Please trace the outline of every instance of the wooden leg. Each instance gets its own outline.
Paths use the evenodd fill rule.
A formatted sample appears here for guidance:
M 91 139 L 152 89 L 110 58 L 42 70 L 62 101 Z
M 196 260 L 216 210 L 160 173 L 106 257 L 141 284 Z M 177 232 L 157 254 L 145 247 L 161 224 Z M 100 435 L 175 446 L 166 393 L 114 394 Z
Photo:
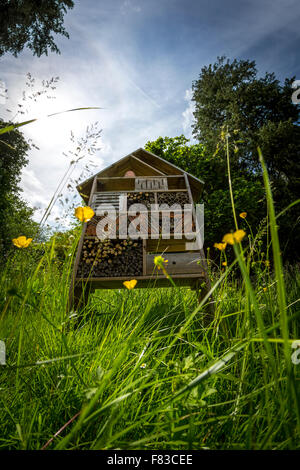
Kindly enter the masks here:
M 77 311 L 83 308 L 87 305 L 89 297 L 89 294 L 93 292 L 93 290 L 90 285 L 85 285 L 84 289 L 81 285 L 75 285 L 74 288 L 71 286 L 69 294 L 68 311 L 73 310 Z
M 192 286 L 192 290 L 196 290 L 195 291 L 197 298 L 199 304 L 209 291 L 210 289 L 210 284 L 208 287 L 207 283 L 202 279 L 200 279 L 195 282 L 194 286 Z M 209 303 L 204 306 L 204 311 L 207 311 L 206 312 L 204 316 L 204 322 L 207 326 L 208 325 L 214 320 L 215 313 L 214 308 L 211 302 L 212 298 L 209 298 L 208 301 Z

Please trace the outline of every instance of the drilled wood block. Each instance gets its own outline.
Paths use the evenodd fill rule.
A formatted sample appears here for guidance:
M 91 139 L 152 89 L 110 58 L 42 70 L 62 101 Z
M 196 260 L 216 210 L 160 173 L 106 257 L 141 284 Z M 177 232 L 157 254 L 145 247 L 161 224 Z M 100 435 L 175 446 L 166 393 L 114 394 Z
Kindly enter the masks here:
M 166 263 L 166 267 L 167 271 L 170 275 L 175 274 L 186 274 L 199 273 L 200 276 L 203 270 L 198 262 L 201 262 L 200 255 L 198 252 L 192 253 L 186 252 L 184 253 L 168 253 L 164 258 L 168 260 L 168 263 Z M 146 261 L 146 274 L 148 275 L 158 270 L 156 269 L 154 262 L 155 254 L 147 254 Z

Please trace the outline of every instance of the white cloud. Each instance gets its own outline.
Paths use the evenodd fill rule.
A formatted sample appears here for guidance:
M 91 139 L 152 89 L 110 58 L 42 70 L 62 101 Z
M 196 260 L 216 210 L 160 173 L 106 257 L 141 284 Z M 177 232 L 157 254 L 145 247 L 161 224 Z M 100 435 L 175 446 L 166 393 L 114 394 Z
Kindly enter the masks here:
M 25 168 L 22 173 L 22 184 L 26 200 L 31 206 L 35 208 L 39 208 L 43 205 L 47 203 L 47 201 L 43 195 L 43 187 L 40 181 L 36 176 L 33 170 Z
M 138 2 L 130 0 L 126 0 L 122 3 L 121 8 L 121 13 L 124 15 L 130 11 L 132 11 L 136 13 L 140 13 L 141 11 L 141 7 L 138 3 Z
M 192 127 L 191 127 L 194 120 L 193 111 L 194 113 L 195 107 L 194 103 L 192 100 L 193 93 L 191 88 L 190 88 L 185 91 L 185 95 L 184 99 L 188 102 L 188 106 L 187 107 L 183 112 L 182 114 L 183 120 L 182 124 L 184 133 L 186 137 L 192 140 L 193 138 L 192 131 Z

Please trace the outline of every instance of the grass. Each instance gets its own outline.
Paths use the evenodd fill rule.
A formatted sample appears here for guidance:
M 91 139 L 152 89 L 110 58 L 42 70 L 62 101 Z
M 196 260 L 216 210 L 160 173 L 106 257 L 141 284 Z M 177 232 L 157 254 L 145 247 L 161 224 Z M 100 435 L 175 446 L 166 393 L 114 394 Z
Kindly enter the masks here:
M 71 269 L 76 245 L 75 241 L 63 263 L 55 256 L 55 243 L 46 247 L 44 256 L 34 260 L 32 247 L 17 251 L 1 274 L 0 315 L 0 337 L 6 344 L 7 364 L 0 367 L 0 449 L 299 449 L 300 436 L 299 413 L 299 388 L 300 366 L 292 363 L 292 342 L 299 337 L 299 288 L 300 272 L 297 267 L 282 267 L 273 203 L 267 175 L 264 171 L 269 220 L 260 229 L 265 232 L 269 225 L 273 253 L 271 267 L 268 254 L 263 253 L 259 234 L 245 242 L 226 249 L 235 251 L 235 262 L 229 267 L 222 267 L 225 254 L 221 257 L 220 266 L 213 269 L 211 273 L 215 314 L 213 322 L 207 324 L 207 298 L 198 305 L 194 291 L 179 288 L 97 291 L 79 317 L 74 312 L 66 316 L 66 306 Z

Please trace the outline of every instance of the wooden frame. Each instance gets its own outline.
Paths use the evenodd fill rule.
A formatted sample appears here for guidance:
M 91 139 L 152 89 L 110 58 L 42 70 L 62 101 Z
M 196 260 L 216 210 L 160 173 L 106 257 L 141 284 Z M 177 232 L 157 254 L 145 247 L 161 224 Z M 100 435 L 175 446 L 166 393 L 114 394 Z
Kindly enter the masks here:
M 104 196 L 97 198 L 108 203 L 112 197 L 116 199 L 116 194 L 137 193 L 141 194 L 154 193 L 154 204 L 158 205 L 158 193 L 187 193 L 189 201 L 192 205 L 192 217 L 195 224 L 196 218 L 192 190 L 190 184 L 190 178 L 194 178 L 190 175 L 177 167 L 158 157 L 152 161 L 152 153 L 140 149 L 134 153 L 130 154 L 93 177 L 92 184 L 90 179 L 83 183 L 80 188 L 84 187 L 88 189 L 88 204 L 90 205 L 97 200 L 96 194 L 100 193 Z M 181 286 L 189 286 L 197 290 L 204 280 L 209 287 L 206 263 L 203 250 L 188 252 L 185 246 L 186 239 L 164 239 L 160 237 L 156 240 L 151 238 L 142 240 L 142 273 L 133 277 L 138 281 L 137 287 L 167 287 L 172 285 L 165 275 L 154 266 L 155 255 L 167 253 L 166 257 L 169 261 L 167 269 L 175 284 Z M 103 289 L 123 288 L 123 282 L 129 278 L 125 275 L 112 277 L 77 277 L 83 244 L 85 239 L 95 239 L 94 235 L 86 235 L 87 224 L 84 223 L 76 255 L 70 288 L 68 308 L 75 308 L 86 303 L 89 293 L 99 288 Z M 160 177 L 166 179 L 168 189 L 135 189 L 135 178 L 155 179 Z M 119 173 L 130 169 L 139 169 L 139 173 L 147 172 L 146 176 L 140 173 L 136 178 L 120 176 L 114 172 Z M 139 157 L 141 151 L 148 153 L 143 162 Z M 195 187 L 200 189 L 202 182 L 195 178 Z M 201 266 L 197 263 L 201 259 Z

